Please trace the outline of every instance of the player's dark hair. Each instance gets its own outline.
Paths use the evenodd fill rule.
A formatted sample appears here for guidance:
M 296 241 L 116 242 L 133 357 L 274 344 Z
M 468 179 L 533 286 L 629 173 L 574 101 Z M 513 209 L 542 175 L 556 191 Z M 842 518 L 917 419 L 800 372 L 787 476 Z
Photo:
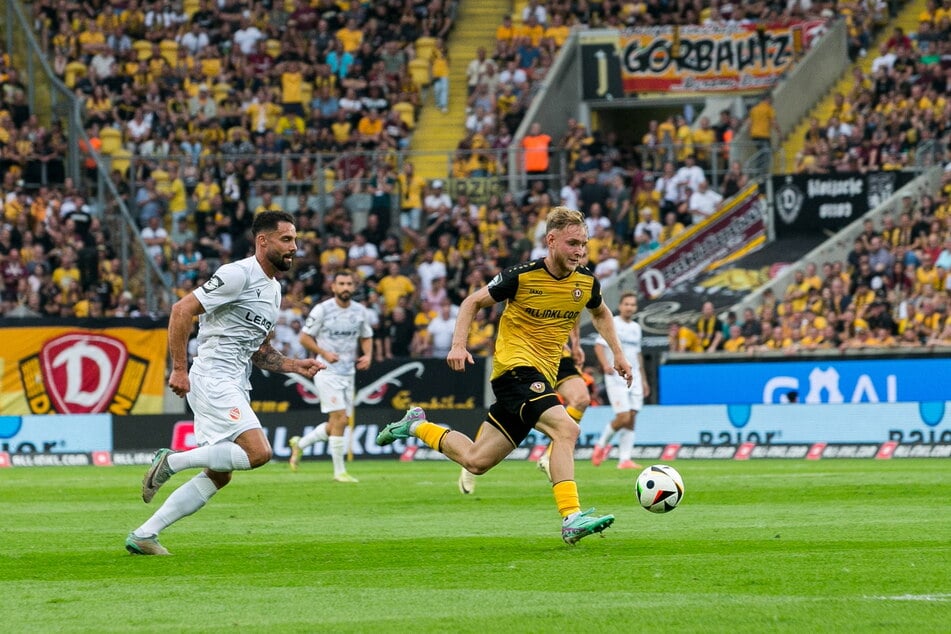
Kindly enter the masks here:
M 334 282 L 340 277 L 350 277 L 355 279 L 356 277 L 351 269 L 344 268 L 338 270 L 334 272 L 333 277 Z
M 290 213 L 283 211 L 263 211 L 255 215 L 252 225 L 252 234 L 255 236 L 265 232 L 269 232 L 277 230 L 279 223 L 284 222 L 294 225 L 294 218 Z
M 629 297 L 633 297 L 636 301 L 637 297 L 637 293 L 631 291 L 627 291 L 623 293 L 622 293 L 620 297 L 619 298 L 619 303 L 623 301 L 625 299 Z

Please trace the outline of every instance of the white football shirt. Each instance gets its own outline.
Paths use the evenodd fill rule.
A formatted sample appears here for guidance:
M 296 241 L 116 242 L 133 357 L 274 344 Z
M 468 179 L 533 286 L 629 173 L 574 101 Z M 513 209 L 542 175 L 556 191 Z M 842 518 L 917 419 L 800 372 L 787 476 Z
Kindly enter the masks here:
M 339 360 L 332 364 L 321 357 L 317 358 L 328 367 L 321 373 L 353 375 L 355 371 L 355 363 L 358 353 L 358 339 L 372 337 L 371 318 L 365 306 L 358 302 L 353 301 L 345 308 L 338 305 L 335 297 L 315 305 L 306 320 L 302 330 L 316 340 L 319 347 L 337 354 Z
M 232 377 L 244 389 L 250 389 L 251 357 L 259 348 L 276 322 L 281 302 L 281 287 L 278 281 L 267 276 L 254 256 L 221 266 L 206 283 L 193 292 L 206 311 L 199 317 L 198 350 L 191 372 L 210 377 Z
M 640 360 L 639 356 L 642 350 L 642 330 L 640 324 L 633 320 L 625 321 L 618 315 L 613 316 L 615 329 L 623 352 L 631 367 L 634 380 L 631 385 L 639 384 L 641 379 Z M 594 343 L 604 346 L 608 361 L 613 365 L 613 354 L 604 338 L 599 335 Z

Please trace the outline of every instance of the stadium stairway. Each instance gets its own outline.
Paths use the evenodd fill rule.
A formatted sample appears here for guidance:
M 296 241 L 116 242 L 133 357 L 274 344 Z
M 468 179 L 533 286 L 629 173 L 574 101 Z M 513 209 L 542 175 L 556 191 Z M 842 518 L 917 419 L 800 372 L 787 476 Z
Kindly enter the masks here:
M 431 86 L 423 92 L 423 105 L 410 146 L 411 150 L 419 153 L 414 158 L 416 173 L 428 180 L 435 178 L 446 178 L 450 173 L 451 154 L 465 134 L 464 125 L 466 117 L 467 90 L 466 69 L 479 47 L 485 47 L 490 58 L 495 47 L 495 31 L 510 10 L 512 0 L 462 0 L 458 5 L 455 27 L 448 38 L 448 51 L 450 67 L 448 113 L 441 112 L 435 107 Z
M 878 54 L 880 44 L 888 39 L 896 26 L 902 27 L 905 33 L 911 35 L 918 30 L 918 16 L 926 8 L 926 0 L 912 0 L 904 5 L 896 17 L 879 30 L 865 57 L 861 57 L 847 67 L 838 81 L 830 90 L 811 110 L 783 141 L 783 152 L 778 154 L 785 157 L 786 165 L 775 166 L 786 174 L 794 172 L 797 157 L 804 147 L 804 138 L 812 118 L 817 118 L 823 125 L 834 111 L 834 97 L 838 92 L 848 96 L 854 82 L 852 72 L 854 67 L 859 66 L 867 76 L 870 72 L 872 61 Z

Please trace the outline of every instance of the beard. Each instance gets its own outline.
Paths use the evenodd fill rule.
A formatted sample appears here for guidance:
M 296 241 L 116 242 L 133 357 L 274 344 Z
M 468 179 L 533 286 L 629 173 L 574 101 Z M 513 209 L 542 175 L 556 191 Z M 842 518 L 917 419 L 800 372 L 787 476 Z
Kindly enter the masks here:
M 348 291 L 343 291 L 335 294 L 336 299 L 342 302 L 349 302 L 352 297 L 352 292 Z
M 293 254 L 286 256 L 276 252 L 270 252 L 267 257 L 270 263 L 279 271 L 286 271 L 290 270 L 293 264 Z

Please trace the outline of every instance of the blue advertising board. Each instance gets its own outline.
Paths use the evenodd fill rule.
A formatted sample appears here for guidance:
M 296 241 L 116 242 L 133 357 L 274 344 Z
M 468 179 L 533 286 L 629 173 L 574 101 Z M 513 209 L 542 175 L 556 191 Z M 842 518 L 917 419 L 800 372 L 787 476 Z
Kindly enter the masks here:
M 949 377 L 951 373 L 951 358 L 928 357 L 911 359 L 888 359 L 779 361 L 771 362 L 662 364 L 659 368 L 659 399 L 663 405 L 748 404 L 784 403 L 792 400 L 808 404 L 829 403 L 885 403 L 943 401 L 949 397 Z
M 76 453 L 112 450 L 112 414 L 89 414 L 87 415 L 35 415 L 0 417 L 0 451 L 16 454 Z
M 643 445 L 689 444 L 714 445 L 737 445 L 748 442 L 760 445 L 798 443 L 880 443 L 890 441 L 901 443 L 951 443 L 951 402 L 941 401 L 925 403 L 805 405 L 800 404 L 766 405 L 645 406 L 636 418 L 636 444 Z M 579 446 L 593 446 L 604 427 L 614 416 L 610 407 L 589 407 L 582 420 Z

